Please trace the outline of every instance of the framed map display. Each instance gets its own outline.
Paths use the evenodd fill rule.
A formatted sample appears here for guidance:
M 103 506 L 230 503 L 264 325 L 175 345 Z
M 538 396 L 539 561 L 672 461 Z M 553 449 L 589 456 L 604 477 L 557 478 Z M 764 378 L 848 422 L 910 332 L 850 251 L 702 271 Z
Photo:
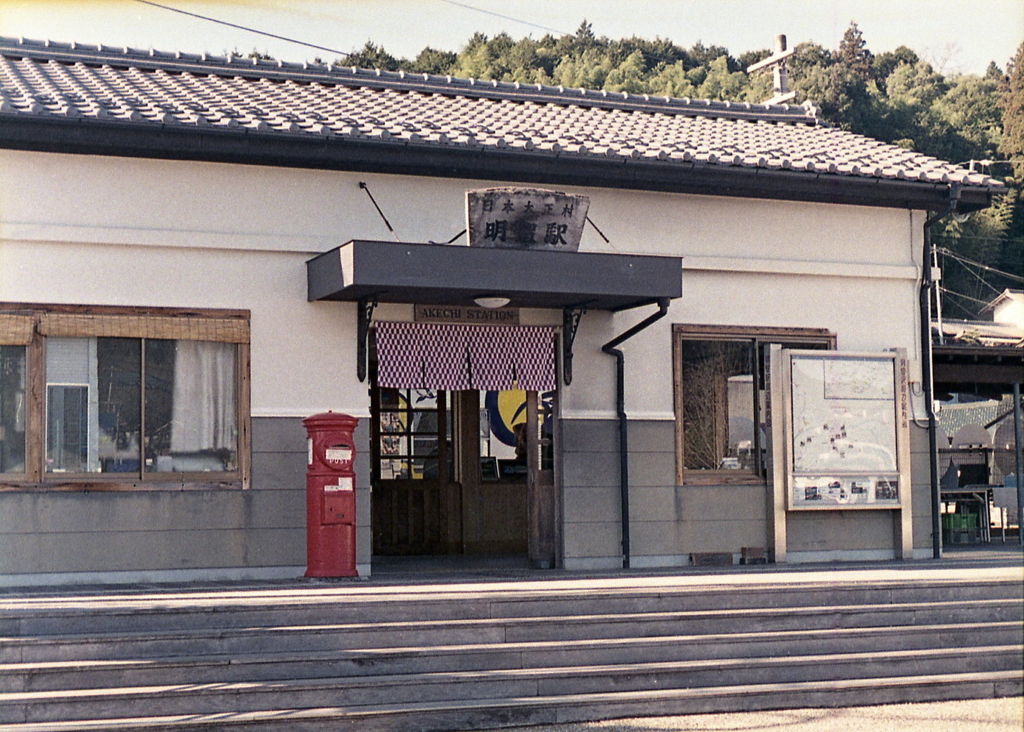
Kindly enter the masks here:
M 902 449 L 907 440 L 905 362 L 896 354 L 846 354 L 833 352 L 787 351 L 787 442 L 788 504 L 790 509 L 889 508 L 901 506 L 901 494 L 904 489 Z

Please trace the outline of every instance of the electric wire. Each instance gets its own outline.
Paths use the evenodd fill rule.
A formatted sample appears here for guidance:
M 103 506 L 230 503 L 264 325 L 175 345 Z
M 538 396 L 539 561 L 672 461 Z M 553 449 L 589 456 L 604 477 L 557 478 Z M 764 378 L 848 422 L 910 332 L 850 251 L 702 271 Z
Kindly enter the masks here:
M 498 13 L 454 0 L 439 0 L 437 1 L 450 5 L 455 6 L 529 26 L 533 27 L 563 36 L 572 36 L 576 34 L 561 30 L 552 28 L 527 21 L 511 16 Z M 649 50 L 638 48 L 643 56 L 668 64 L 674 63 L 683 59 L 673 59 Z
M 946 294 L 964 299 L 978 304 L 985 305 L 990 304 L 991 300 L 983 300 L 951 290 L 944 288 L 940 288 L 940 291 Z
M 252 27 L 230 22 L 193 12 L 187 11 L 147 0 L 133 0 L 136 2 L 176 13 L 275 39 L 338 55 L 344 57 L 355 55 L 355 52 L 348 52 L 260 30 Z M 440 2 L 489 15 L 536 28 L 552 33 L 564 36 L 574 35 L 562 30 L 552 28 L 480 8 L 453 0 L 437 0 Z M 676 60 L 645 49 L 638 49 L 644 56 L 666 63 L 672 63 Z
M 944 307 L 955 307 L 965 315 L 965 320 L 974 320 L 978 316 L 976 312 L 970 310 L 956 301 L 948 299 L 944 299 Z M 960 294 L 947 290 L 940 290 L 940 292 L 950 295 L 958 296 Z
M 961 256 L 946 248 L 942 247 L 938 247 L 936 251 L 957 261 L 963 264 L 969 264 L 994 273 L 1015 281 L 1024 283 L 1024 277 L 1012 274 L 966 258 Z
M 153 2 L 149 0 L 134 0 L 136 2 L 218 24 L 276 39 L 343 56 L 350 56 L 354 53 L 339 50 L 272 33 L 206 16 Z
M 561 35 L 573 35 L 561 30 L 551 28 L 503 14 L 470 5 L 452 0 L 437 0 L 440 2 L 450 5 L 459 7 L 492 16 L 518 23 Z
M 990 283 L 969 267 L 960 262 L 961 265 L 965 271 L 976 279 L 982 284 L 990 289 L 993 293 L 997 295 L 1001 293 L 1001 290 L 997 288 Z

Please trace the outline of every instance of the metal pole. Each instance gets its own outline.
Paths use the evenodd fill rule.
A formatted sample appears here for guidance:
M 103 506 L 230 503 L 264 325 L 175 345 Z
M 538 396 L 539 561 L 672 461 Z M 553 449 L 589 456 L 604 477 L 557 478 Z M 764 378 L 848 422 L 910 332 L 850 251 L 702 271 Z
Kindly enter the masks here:
M 1013 399 L 1015 447 L 1015 472 L 1017 496 L 1017 511 L 1018 543 L 1024 546 L 1024 480 L 1022 480 L 1022 467 L 1024 447 L 1022 447 L 1022 424 L 1021 397 L 1021 383 L 1016 381 L 1013 385 Z
M 922 384 L 928 421 L 929 462 L 933 550 L 933 558 L 940 559 L 942 554 L 942 539 L 940 517 L 941 499 L 938 470 L 937 435 L 937 422 L 934 410 L 933 369 L 932 358 L 931 327 L 931 293 L 935 284 L 932 279 L 931 257 L 932 251 L 931 226 L 949 214 L 956 211 L 961 191 L 960 184 L 952 183 L 949 188 L 949 203 L 946 209 L 926 219 L 923 229 L 922 275 L 919 295 L 920 303 L 920 325 L 922 376 Z
M 616 347 L 668 314 L 669 301 L 666 297 L 657 301 L 660 310 L 602 346 L 602 351 L 616 358 L 616 409 L 618 418 L 619 434 L 621 525 L 622 537 L 622 567 L 628 569 L 631 561 L 629 507 L 628 450 L 628 431 L 624 395 L 624 353 Z

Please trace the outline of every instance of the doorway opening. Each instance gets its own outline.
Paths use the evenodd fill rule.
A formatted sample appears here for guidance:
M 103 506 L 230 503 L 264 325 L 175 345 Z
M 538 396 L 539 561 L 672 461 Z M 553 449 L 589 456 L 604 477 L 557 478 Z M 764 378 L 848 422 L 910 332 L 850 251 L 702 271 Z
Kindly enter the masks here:
M 374 386 L 371 390 L 371 458 L 373 555 L 381 556 L 467 555 L 498 558 L 523 557 L 536 567 L 553 567 L 556 561 L 555 438 L 556 391 L 405 389 Z

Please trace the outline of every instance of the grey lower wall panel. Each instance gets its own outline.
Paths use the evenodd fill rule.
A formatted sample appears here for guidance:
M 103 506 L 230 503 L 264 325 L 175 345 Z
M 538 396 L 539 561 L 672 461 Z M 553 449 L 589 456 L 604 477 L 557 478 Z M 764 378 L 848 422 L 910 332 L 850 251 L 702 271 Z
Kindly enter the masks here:
M 668 421 L 633 421 L 629 422 L 630 538 L 632 557 L 679 558 L 682 565 L 690 554 L 705 552 L 739 553 L 745 546 L 768 547 L 769 485 L 675 486 L 674 422 Z M 620 487 L 618 461 L 618 426 L 615 420 L 562 420 L 563 541 L 566 567 L 618 566 L 621 561 Z M 888 510 L 789 512 L 788 516 L 788 547 L 793 552 L 850 552 L 853 558 L 864 552 L 891 553 L 896 547 L 898 513 Z M 930 503 L 927 470 L 927 431 L 914 427 L 912 431 L 912 494 L 915 546 L 930 546 Z
M 933 544 L 930 464 L 928 430 L 912 423 L 910 427 L 912 505 L 913 527 L 913 545 L 915 549 L 931 549 Z
M 787 520 L 788 550 L 792 552 L 831 552 L 872 550 L 894 552 L 896 548 L 895 536 L 897 513 L 889 510 L 829 510 L 825 511 L 798 511 L 790 512 Z
M 675 556 L 674 564 L 686 564 L 691 553 L 727 551 L 738 554 L 743 546 L 767 546 L 766 486 L 676 486 L 675 481 L 675 427 L 672 421 L 632 421 L 628 422 L 631 558 L 641 565 L 643 557 L 657 558 L 662 563 Z M 566 568 L 621 567 L 621 510 L 617 421 L 613 420 L 562 420 L 563 539 Z
M 94 577 L 105 573 L 178 571 L 214 569 L 236 569 L 241 577 L 249 569 L 305 567 L 305 493 L 306 437 L 300 418 L 252 418 L 252 479 L 249 490 L 183 491 L 148 491 L 113 493 L 65 492 L 0 493 L 0 576 L 32 575 L 83 573 Z M 370 564 L 368 424 L 362 419 L 357 430 L 357 564 Z

